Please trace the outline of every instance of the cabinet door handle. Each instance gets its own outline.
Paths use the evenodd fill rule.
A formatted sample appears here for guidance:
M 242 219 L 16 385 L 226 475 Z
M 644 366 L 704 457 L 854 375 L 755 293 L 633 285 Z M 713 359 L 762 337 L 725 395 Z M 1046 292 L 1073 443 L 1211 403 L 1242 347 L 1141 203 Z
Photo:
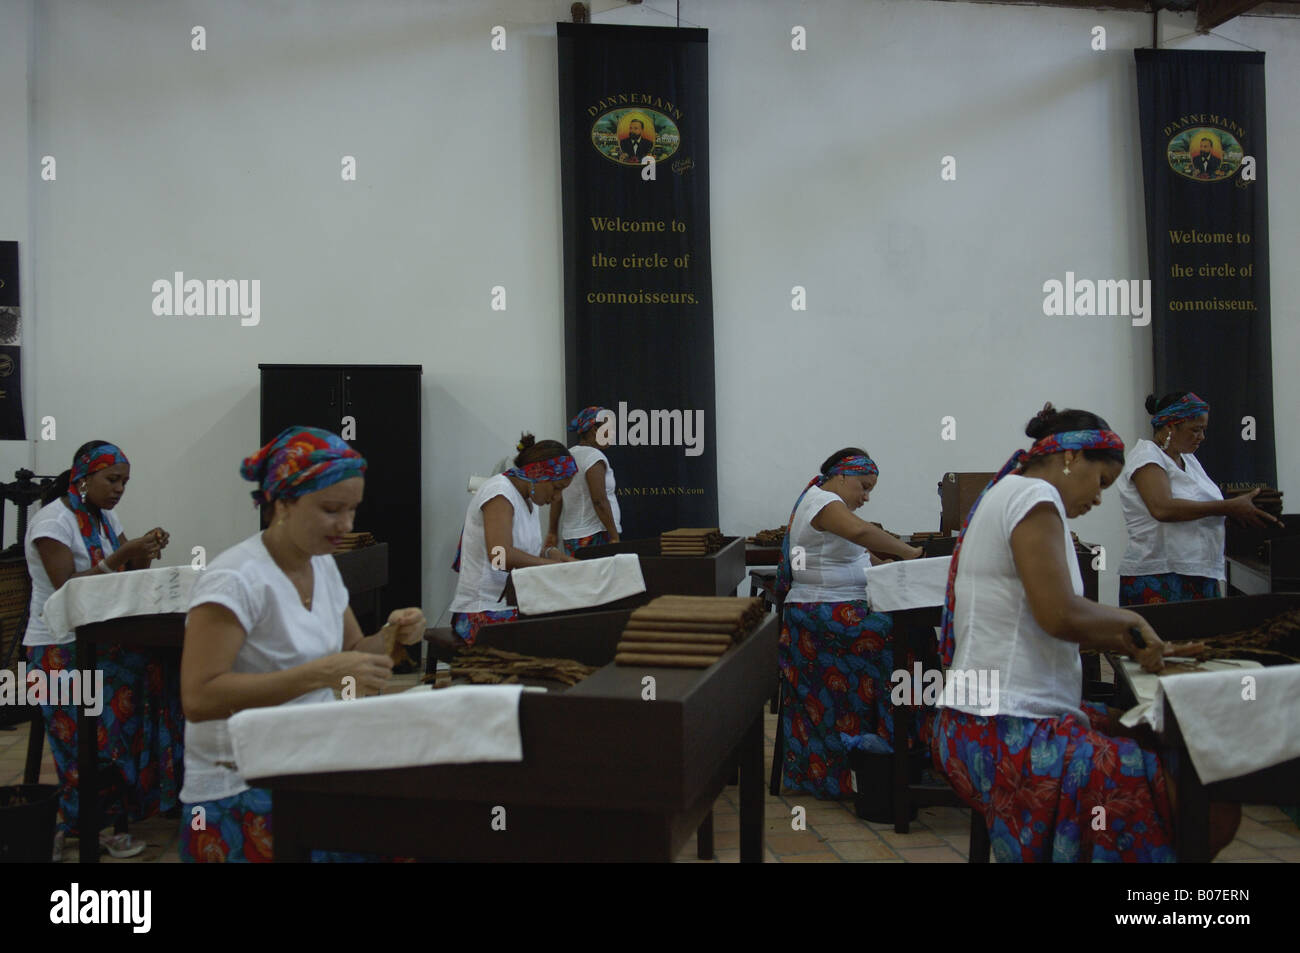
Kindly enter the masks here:
M 332 408 L 336 406 L 336 388 L 333 386 L 331 386 L 329 392 L 329 406 Z

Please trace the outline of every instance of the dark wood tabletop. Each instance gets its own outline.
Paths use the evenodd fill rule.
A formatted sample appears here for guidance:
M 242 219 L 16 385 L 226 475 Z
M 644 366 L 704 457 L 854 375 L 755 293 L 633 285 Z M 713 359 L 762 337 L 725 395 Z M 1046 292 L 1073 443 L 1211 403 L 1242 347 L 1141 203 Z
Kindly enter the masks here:
M 688 838 L 711 818 L 712 805 L 734 772 L 739 769 L 742 861 L 761 862 L 764 825 L 762 709 L 777 665 L 778 621 L 772 616 L 707 670 L 605 665 L 589 678 L 565 691 L 524 692 L 519 706 L 524 758 L 518 763 L 449 765 L 255 778 L 248 782 L 273 790 L 276 861 L 304 861 L 314 848 L 463 861 L 672 861 Z M 485 627 L 480 642 L 511 650 L 574 655 L 572 640 L 581 638 L 588 646 L 587 658 L 611 656 L 627 612 L 612 612 L 557 619 L 534 619 Z M 647 700 L 647 678 L 653 678 L 654 699 Z M 494 829 L 493 819 L 501 817 L 506 829 Z
M 1176 716 L 1165 697 L 1162 727 L 1159 737 L 1161 758 L 1174 776 L 1177 793 L 1175 825 L 1175 847 L 1179 862 L 1209 862 L 1208 812 L 1211 801 L 1293 806 L 1300 798 L 1300 759 L 1294 759 L 1248 774 L 1204 785 L 1192 762 Z M 1211 637 L 1253 627 L 1300 604 L 1299 593 L 1273 594 L 1128 607 L 1142 615 L 1164 641 L 1182 641 Z M 1109 658 L 1115 673 L 1120 707 L 1128 709 L 1138 702 L 1130 675 L 1116 657 Z M 1277 731 L 1266 706 L 1258 711 L 1260 733 Z

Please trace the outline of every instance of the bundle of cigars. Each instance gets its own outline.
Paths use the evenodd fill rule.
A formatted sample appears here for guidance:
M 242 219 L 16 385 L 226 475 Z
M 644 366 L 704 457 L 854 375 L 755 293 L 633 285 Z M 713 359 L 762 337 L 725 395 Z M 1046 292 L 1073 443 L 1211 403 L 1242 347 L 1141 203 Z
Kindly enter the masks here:
M 435 673 L 424 675 L 423 681 L 441 687 L 457 680 L 474 684 L 514 684 L 526 679 L 557 682 L 571 687 L 589 676 L 597 669 L 569 659 L 536 657 L 484 646 L 471 646 L 460 651 L 451 663 L 450 680 L 439 681 Z
M 702 597 L 668 595 L 659 597 L 633 612 L 623 631 L 616 650 L 615 664 L 688 668 L 704 668 L 713 664 L 733 643 L 740 641 L 762 623 L 767 613 L 760 598 Z
M 712 528 L 680 528 L 662 533 L 660 539 L 660 555 L 703 556 L 716 552 L 723 546 L 724 536 L 717 527 Z
M 343 534 L 342 541 L 335 547 L 336 551 L 349 551 L 370 546 L 375 544 L 375 540 L 372 533 L 367 532 L 352 532 Z
M 1253 628 L 1200 640 L 1206 648 L 1195 656 L 1200 661 L 1215 659 L 1250 659 L 1266 665 L 1292 664 L 1300 661 L 1300 609 L 1291 609 L 1267 620 Z
M 1282 491 L 1261 483 L 1225 483 L 1219 485 L 1225 499 L 1231 499 L 1240 495 L 1246 494 L 1256 489 L 1260 490 L 1253 502 L 1256 507 L 1276 517 L 1281 517 L 1283 510 Z
M 786 526 L 777 528 L 764 530 L 760 531 L 753 536 L 749 537 L 748 542 L 759 546 L 770 547 L 780 546 L 784 539 L 786 532 Z

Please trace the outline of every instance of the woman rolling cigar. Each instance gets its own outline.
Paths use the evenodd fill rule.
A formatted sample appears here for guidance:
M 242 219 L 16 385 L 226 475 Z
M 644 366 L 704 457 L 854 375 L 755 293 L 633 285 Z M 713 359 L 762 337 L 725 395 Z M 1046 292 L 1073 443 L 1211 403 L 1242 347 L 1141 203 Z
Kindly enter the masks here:
M 364 491 L 365 460 L 336 435 L 316 428 L 290 427 L 243 463 L 241 475 L 259 486 L 253 500 L 273 513 L 269 526 L 213 559 L 193 589 L 185 634 L 181 678 L 187 724 L 180 852 L 182 861 L 268 861 L 273 858 L 270 791 L 249 787 L 237 769 L 225 720 L 242 709 L 334 700 L 334 689 L 354 687 L 358 695 L 379 691 L 391 674 L 394 645 L 416 644 L 423 636 L 426 620 L 418 607 L 394 610 L 381 631 L 366 638 L 348 605 L 348 594 L 331 554 L 350 530 Z M 328 855 L 314 851 L 314 859 L 358 859 L 353 855 Z M 202 830 L 192 822 L 202 815 Z
M 473 644 L 481 626 L 518 619 L 518 610 L 503 599 L 509 570 L 574 560 L 555 544 L 544 545 L 533 505 L 547 505 L 558 499 L 577 471 L 577 463 L 564 445 L 552 440 L 536 442 L 532 434 L 524 433 L 518 445 L 513 467 L 485 481 L 474 495 L 468 507 L 453 569 L 460 574 L 451 608 L 454 633 L 468 644 Z
M 832 800 L 852 794 L 847 756 L 839 734 L 878 734 L 892 743 L 889 680 L 894 667 L 890 616 L 869 611 L 864 571 L 871 563 L 871 552 L 906 559 L 917 558 L 923 553 L 853 514 L 867 501 L 880 471 L 863 449 L 845 448 L 828 458 L 797 500 L 782 547 L 776 587 L 785 597 L 780 653 L 784 745 L 783 779 L 786 787 Z
M 934 761 L 963 799 L 985 817 L 996 861 L 1172 861 L 1173 784 L 1154 750 L 1128 734 L 1104 708 L 1082 700 L 1080 646 L 1129 654 L 1150 671 L 1160 671 L 1165 655 L 1190 654 L 1203 646 L 1165 644 L 1139 614 L 1086 600 L 1066 520 L 1100 505 L 1102 490 L 1119 477 L 1124 467 L 1123 442 L 1100 417 L 1081 410 L 1056 411 L 1049 403 L 1024 429 L 1034 442 L 1029 451 L 1017 451 L 972 506 L 951 560 L 940 655 L 952 673 L 977 673 L 994 687 L 992 700 L 945 699 L 934 722 L 930 740 Z M 1231 840 L 1240 813 L 1228 805 L 1211 805 L 1211 847 L 1216 851 Z
M 160 526 L 129 540 L 115 512 L 130 478 L 130 464 L 120 449 L 107 441 L 93 440 L 77 449 L 71 468 L 54 479 L 54 493 L 32 519 L 25 536 L 25 549 L 32 585 L 29 620 L 23 642 L 28 650 L 28 666 L 46 673 L 77 671 L 75 637 L 73 632 L 51 632 L 41 616 L 47 599 L 70 579 L 147 568 L 168 543 L 168 535 Z M 116 833 L 98 832 L 101 848 L 117 858 L 136 856 L 147 846 L 127 833 L 127 819 L 140 820 L 176 808 L 183 725 L 176 668 L 161 661 L 152 653 L 108 645 L 99 647 L 98 667 L 104 674 L 105 686 L 98 741 L 99 776 L 109 788 L 101 795 L 104 819 L 115 821 Z M 55 860 L 61 859 L 64 836 L 79 829 L 77 706 L 41 705 L 60 786 L 60 818 L 54 848 Z
M 550 506 L 549 531 L 543 545 L 551 547 L 562 541 L 565 551 L 572 556 L 581 548 L 618 542 L 621 530 L 620 510 L 615 493 L 615 482 L 612 467 L 602 449 L 607 445 L 599 417 L 603 408 L 592 406 L 582 410 L 569 422 L 568 429 L 578 435 L 578 443 L 568 449 L 578 465 L 575 479 Z
M 1152 440 L 1139 439 L 1117 483 L 1128 533 L 1128 544 L 1120 569 L 1120 605 L 1128 605 L 1214 598 L 1221 596 L 1220 583 L 1225 573 L 1225 516 L 1251 527 L 1282 523 L 1253 504 L 1259 490 L 1227 500 L 1193 455 L 1205 439 L 1210 405 L 1191 392 L 1175 391 L 1157 401 L 1154 395 L 1148 396 L 1146 406 L 1154 432 Z

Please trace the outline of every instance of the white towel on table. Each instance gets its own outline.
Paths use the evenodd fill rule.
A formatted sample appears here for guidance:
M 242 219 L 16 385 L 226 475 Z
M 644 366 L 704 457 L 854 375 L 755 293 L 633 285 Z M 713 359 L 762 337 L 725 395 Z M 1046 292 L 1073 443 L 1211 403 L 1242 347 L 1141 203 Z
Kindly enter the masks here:
M 602 605 L 647 591 L 638 558 L 635 554 L 619 554 L 613 556 L 516 569 L 512 573 L 519 611 L 527 616 Z
M 945 602 L 947 579 L 951 562 L 951 556 L 944 556 L 892 562 L 865 568 L 867 591 L 872 610 L 883 612 L 940 606 Z
M 68 632 L 81 625 L 129 616 L 186 612 L 191 590 L 200 572 L 188 566 L 100 574 L 70 579 L 47 599 L 42 615 L 49 630 L 57 635 Z
M 1192 761 L 1202 782 L 1209 783 L 1253 772 L 1300 756 L 1300 664 L 1243 669 L 1239 662 L 1237 669 L 1213 672 L 1191 672 L 1168 678 L 1157 678 L 1153 700 L 1126 713 L 1121 722 L 1129 726 L 1143 721 L 1158 731 L 1163 730 L 1163 699 L 1168 698 Z M 1253 700 L 1245 699 L 1247 677 L 1253 679 Z
M 229 718 L 228 726 L 238 769 L 244 778 L 343 771 L 370 770 L 440 764 L 521 761 L 523 754 L 518 712 L 522 685 L 452 687 L 436 691 L 410 692 L 345 701 L 297 704 L 244 710 Z

